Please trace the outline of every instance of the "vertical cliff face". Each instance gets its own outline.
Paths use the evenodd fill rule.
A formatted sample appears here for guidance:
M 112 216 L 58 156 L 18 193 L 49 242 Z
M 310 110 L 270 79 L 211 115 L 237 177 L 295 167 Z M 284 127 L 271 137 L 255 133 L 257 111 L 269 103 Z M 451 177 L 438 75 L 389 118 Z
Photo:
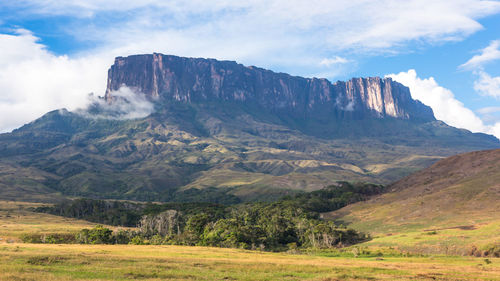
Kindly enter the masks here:
M 275 112 L 281 112 L 296 117 L 330 116 L 337 118 L 383 118 L 387 117 L 428 121 L 435 120 L 432 110 L 418 101 L 412 99 L 408 88 L 388 78 L 371 77 L 367 78 L 354 78 L 346 82 L 331 83 L 325 79 L 296 77 L 255 67 L 246 67 L 231 61 L 219 61 L 211 59 L 187 58 L 158 54 L 117 57 L 108 74 L 108 83 L 105 97 L 107 101 L 113 101 L 113 92 L 126 85 L 145 95 L 152 100 L 174 100 L 189 103 L 201 103 L 209 101 L 227 101 L 251 104 Z
M 354 78 L 346 82 L 337 82 L 333 84 L 339 88 L 337 91 L 339 100 L 342 101 L 344 110 L 363 111 L 367 110 L 381 118 L 386 117 L 391 117 L 405 119 L 411 118 L 425 120 L 435 120 L 431 107 L 426 106 L 419 101 L 412 99 L 409 89 L 401 84 L 393 81 L 389 78 L 370 77 L 368 78 Z

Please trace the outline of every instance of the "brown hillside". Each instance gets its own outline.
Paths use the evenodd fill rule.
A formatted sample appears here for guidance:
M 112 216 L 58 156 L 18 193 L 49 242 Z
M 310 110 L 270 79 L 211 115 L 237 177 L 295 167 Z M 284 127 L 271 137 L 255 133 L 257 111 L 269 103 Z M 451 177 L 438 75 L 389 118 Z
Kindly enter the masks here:
M 489 150 L 462 154 L 447 158 L 436 163 L 430 167 L 403 179 L 389 186 L 390 192 L 366 202 L 360 202 L 326 215 L 328 217 L 343 220 L 355 228 L 374 233 L 397 232 L 410 229 L 423 229 L 465 226 L 491 222 L 500 219 L 500 150 Z

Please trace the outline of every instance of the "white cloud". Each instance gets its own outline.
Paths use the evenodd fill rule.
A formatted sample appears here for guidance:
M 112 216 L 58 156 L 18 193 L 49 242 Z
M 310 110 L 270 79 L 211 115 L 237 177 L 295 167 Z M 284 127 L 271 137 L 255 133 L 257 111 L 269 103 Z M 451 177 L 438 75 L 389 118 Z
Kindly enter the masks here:
M 486 107 L 476 110 L 477 113 L 481 115 L 481 119 L 486 123 L 489 124 L 493 124 L 497 123 L 500 124 L 500 106 L 493 106 L 489 107 Z
M 119 119 L 133 119 L 142 118 L 147 116 L 154 112 L 154 104 L 147 99 L 145 95 L 135 91 L 128 87 L 122 86 L 119 90 L 110 92 L 109 95 L 113 97 L 115 100 L 111 103 L 106 102 L 103 98 L 92 95 L 89 96 L 89 106 L 79 110 L 77 112 L 87 117 L 92 118 Z
M 474 82 L 474 88 L 480 95 L 493 97 L 496 98 L 500 98 L 500 76 L 493 77 L 484 70 L 484 65 L 486 64 L 500 59 L 500 40 L 495 40 L 490 42 L 490 45 L 483 49 L 482 49 L 480 54 L 474 56 L 465 63 L 459 66 L 459 68 L 471 70 L 477 78 Z
M 490 114 L 500 112 L 500 106 L 495 106 L 491 107 L 486 107 L 478 109 L 477 112 L 481 114 Z
M 106 85 L 106 68 L 110 62 L 105 59 L 89 56 L 82 58 L 70 58 L 66 56 L 56 56 L 47 51 L 44 46 L 38 43 L 38 39 L 26 30 L 19 30 L 18 35 L 10 35 L 0 34 L 0 45 L 2 49 L 0 55 L 0 131 L 8 131 L 37 118 L 49 111 L 60 108 L 76 109 L 86 104 L 88 92 L 103 93 Z
M 410 88 L 412 97 L 419 100 L 432 108 L 437 119 L 441 120 L 450 125 L 455 127 L 468 129 L 473 132 L 480 132 L 493 134 L 500 139 L 500 122 L 495 124 L 489 125 L 485 124 L 473 111 L 465 107 L 463 103 L 456 99 L 454 95 L 449 89 L 439 86 L 433 77 L 422 79 L 418 77 L 416 71 L 412 69 L 406 72 L 401 72 L 397 74 L 392 74 L 386 75 L 396 81 L 401 83 Z
M 500 122 L 496 122 L 498 123 L 493 124 L 490 129 L 489 132 L 491 134 L 495 136 L 500 139 Z
M 474 56 L 465 63 L 460 66 L 461 68 L 466 69 L 473 70 L 482 68 L 483 65 L 489 62 L 500 59 L 500 40 L 495 40 L 491 42 L 489 46 L 481 50 L 481 54 L 477 55 Z
M 483 71 L 479 71 L 475 73 L 478 75 L 478 79 L 474 82 L 474 89 L 480 94 L 486 96 L 490 96 L 496 98 L 500 98 L 500 76 L 494 77 L 491 76 L 487 73 Z
M 332 58 L 325 58 L 320 61 L 320 65 L 322 65 L 328 67 L 333 66 L 331 65 L 345 64 L 349 62 L 350 61 L 342 57 L 336 56 Z

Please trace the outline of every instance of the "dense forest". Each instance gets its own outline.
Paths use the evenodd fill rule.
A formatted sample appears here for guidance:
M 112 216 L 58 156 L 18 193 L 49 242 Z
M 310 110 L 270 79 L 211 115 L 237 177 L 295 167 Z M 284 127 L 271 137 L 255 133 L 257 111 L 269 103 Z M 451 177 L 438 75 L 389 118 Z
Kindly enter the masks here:
M 79 243 L 142 244 L 162 244 L 195 245 L 243 248 L 247 249 L 284 250 L 298 248 L 327 248 L 353 244 L 367 239 L 366 235 L 321 219 L 319 213 L 336 210 L 348 204 L 367 199 L 384 191 L 383 185 L 340 182 L 338 183 L 310 193 L 302 193 L 285 197 L 275 202 L 258 202 L 227 205 L 208 202 L 173 202 L 160 204 L 154 203 L 136 203 L 121 201 L 111 201 L 87 199 L 79 199 L 65 202 L 49 207 L 40 207 L 35 211 L 88 220 L 104 224 L 120 226 L 137 226 L 137 230 L 122 230 L 114 232 L 102 226 L 82 230 L 70 241 Z M 51 242 L 64 240 L 68 238 L 37 239 L 36 237 L 26 237 L 32 242 Z

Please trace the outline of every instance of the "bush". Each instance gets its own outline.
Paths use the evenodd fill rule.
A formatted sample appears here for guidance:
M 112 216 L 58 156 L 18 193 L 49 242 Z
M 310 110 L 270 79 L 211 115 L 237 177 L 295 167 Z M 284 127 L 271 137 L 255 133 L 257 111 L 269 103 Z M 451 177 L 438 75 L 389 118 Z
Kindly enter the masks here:
M 33 256 L 35 257 L 30 257 L 27 261 L 28 264 L 35 265 L 51 265 L 63 262 L 64 261 L 68 259 L 66 257 L 54 256 Z
M 137 235 L 135 236 L 130 240 L 129 244 L 134 245 L 144 245 L 146 244 L 144 240 L 141 236 Z
M 93 228 L 89 230 L 90 229 L 84 229 L 79 232 L 76 236 L 76 241 L 83 244 L 112 244 L 113 242 L 112 230 L 108 229 L 101 225 L 98 225 Z
M 33 243 L 54 244 L 68 244 L 75 243 L 76 241 L 75 236 L 74 234 L 60 233 L 53 233 L 51 234 L 26 234 L 21 237 L 21 240 L 25 243 Z
M 21 236 L 21 240 L 25 243 L 42 243 L 41 239 L 41 235 L 39 234 L 24 234 Z
M 114 244 L 129 244 L 131 237 L 135 236 L 135 234 L 133 232 L 120 229 L 113 235 Z
M 149 239 L 149 244 L 154 245 L 160 245 L 165 244 L 165 240 L 163 236 L 157 234 L 157 235 L 152 236 L 150 240 Z
M 498 257 L 496 258 L 500 257 L 500 244 L 490 244 L 484 247 L 483 248 L 483 252 L 482 250 L 483 256 Z

